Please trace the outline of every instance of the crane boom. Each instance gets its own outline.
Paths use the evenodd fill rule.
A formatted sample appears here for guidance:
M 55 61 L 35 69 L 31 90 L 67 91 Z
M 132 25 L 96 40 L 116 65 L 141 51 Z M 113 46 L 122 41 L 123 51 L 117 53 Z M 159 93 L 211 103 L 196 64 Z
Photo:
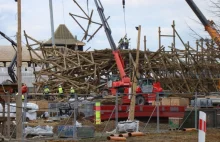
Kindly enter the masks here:
M 197 16 L 204 26 L 206 31 L 208 32 L 211 37 L 220 48 L 220 34 L 213 26 L 206 18 L 203 14 L 199 9 L 196 4 L 195 4 L 193 0 L 186 0 L 186 1 L 191 8 Z
M 17 81 L 17 77 L 14 71 L 14 67 L 16 66 L 17 52 L 16 52 L 9 66 L 8 67 L 8 73 L 13 83 L 16 83 Z M 2 32 L 0 30 L 0 34 L 6 39 L 10 42 L 11 42 L 11 43 L 13 47 L 17 47 L 17 43 L 15 42 L 9 37 Z
M 130 78 L 126 76 L 126 74 L 124 70 L 124 63 L 121 56 L 120 52 L 116 47 L 115 43 L 111 34 L 111 30 L 108 23 L 106 18 L 104 14 L 104 9 L 100 1 L 101 0 L 94 0 L 95 2 L 95 4 L 101 20 L 107 37 L 112 50 L 112 52 L 114 56 L 117 66 L 118 69 L 120 74 L 121 80 L 122 81 L 119 86 L 129 86 L 130 84 Z

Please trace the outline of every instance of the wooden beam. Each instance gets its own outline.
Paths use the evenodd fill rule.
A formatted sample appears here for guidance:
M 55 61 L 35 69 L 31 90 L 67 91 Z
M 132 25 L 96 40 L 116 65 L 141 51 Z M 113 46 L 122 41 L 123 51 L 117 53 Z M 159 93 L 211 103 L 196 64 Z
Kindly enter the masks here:
M 135 107 L 136 99 L 136 93 L 137 83 L 138 79 L 137 81 L 137 76 L 139 76 L 138 70 L 139 66 L 139 53 L 140 45 L 141 31 L 141 27 L 139 24 L 138 31 L 138 38 L 137 45 L 136 60 L 136 66 L 133 71 L 133 75 L 132 79 L 133 77 L 132 88 L 132 94 L 130 106 L 129 117 L 128 119 L 132 121 L 134 120 Z
M 21 35 L 21 0 L 17 0 L 18 19 L 17 40 L 17 74 L 18 94 L 16 100 L 16 139 L 21 141 L 23 132 L 22 125 L 22 93 L 21 89 L 22 85 L 21 71 L 22 63 L 22 52 Z

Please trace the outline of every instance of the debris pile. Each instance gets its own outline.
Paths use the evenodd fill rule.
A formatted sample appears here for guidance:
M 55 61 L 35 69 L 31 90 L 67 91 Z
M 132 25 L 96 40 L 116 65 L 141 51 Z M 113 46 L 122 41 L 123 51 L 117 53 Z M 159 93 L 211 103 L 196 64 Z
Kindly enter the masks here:
M 160 82 L 164 90 L 170 90 L 174 93 L 182 93 L 195 92 L 196 88 L 197 88 L 199 92 L 216 92 L 219 88 L 219 77 L 220 71 L 219 56 L 211 41 L 197 41 L 197 46 L 195 49 L 189 45 L 185 45 L 185 49 L 182 50 L 172 46 L 169 50 L 165 50 L 165 47 L 160 47 L 156 52 L 148 51 L 140 51 L 140 59 L 139 63 L 141 64 L 139 71 L 142 76 L 150 77 Z M 29 52 L 36 55 L 37 59 L 31 57 L 32 62 L 43 68 L 39 71 L 35 71 L 36 79 L 35 85 L 38 92 L 41 92 L 44 85 L 48 85 L 52 91 L 57 91 L 57 86 L 61 83 L 67 93 L 72 85 L 79 94 L 85 94 L 93 92 L 97 93 L 103 85 L 105 85 L 109 73 L 118 73 L 114 58 L 111 50 L 97 50 L 88 52 L 74 51 L 67 48 L 46 48 L 38 41 L 25 34 L 27 41 L 30 40 L 34 41 L 34 44 L 27 44 L 29 50 L 34 52 Z M 134 64 L 135 66 L 134 60 L 136 57 L 136 50 L 120 50 L 125 63 L 125 71 L 129 76 L 132 71 Z M 32 46 L 38 44 L 43 55 L 37 55 Z

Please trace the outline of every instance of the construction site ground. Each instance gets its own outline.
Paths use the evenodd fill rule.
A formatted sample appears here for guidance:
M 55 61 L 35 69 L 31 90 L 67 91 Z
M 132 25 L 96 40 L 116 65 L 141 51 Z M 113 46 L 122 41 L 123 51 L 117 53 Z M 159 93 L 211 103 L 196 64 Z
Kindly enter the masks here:
M 197 142 L 198 140 L 198 132 L 196 131 L 165 131 L 158 133 L 154 132 L 150 132 L 148 133 L 144 136 L 136 137 L 128 137 L 126 141 L 129 142 L 187 142 Z M 220 142 L 220 129 L 208 129 L 206 134 L 206 142 Z M 91 139 L 80 140 L 80 142 L 110 142 L 105 135 L 104 137 L 99 137 Z
M 190 142 L 194 142 L 198 141 L 198 132 L 196 131 L 185 131 L 179 130 L 171 131 L 170 132 L 168 123 L 164 122 L 159 124 L 160 130 L 158 134 L 157 129 L 157 123 L 153 122 L 147 124 L 143 122 L 140 122 L 140 126 L 139 130 L 145 132 L 146 134 L 145 136 L 133 137 L 127 137 L 126 141 L 129 142 L 186 142 L 184 141 Z M 99 125 L 94 125 L 91 121 L 83 119 L 79 119 L 79 122 L 83 124 L 85 127 L 85 125 L 90 126 L 94 126 L 95 130 L 95 136 L 94 138 L 84 139 L 80 139 L 77 141 L 82 142 L 111 142 L 106 138 L 111 135 L 110 134 L 105 132 L 110 132 L 114 130 L 115 126 L 115 121 L 113 120 L 109 121 L 106 121 Z M 68 122 L 67 119 L 66 119 L 57 123 L 58 122 L 48 124 L 43 121 L 45 120 L 39 120 L 28 124 L 28 125 L 33 127 L 39 125 L 49 125 L 54 127 L 54 134 L 58 133 L 57 132 L 57 125 L 71 125 L 73 121 L 71 117 Z M 220 129 L 216 129 L 212 128 L 208 129 L 207 130 L 206 137 L 206 141 L 209 142 L 220 142 Z M 64 138 L 59 138 L 55 137 L 46 138 L 46 137 L 42 138 L 42 139 L 38 137 L 33 138 L 29 138 L 30 141 L 49 142 L 72 142 L 74 141 L 69 138 L 63 139 Z

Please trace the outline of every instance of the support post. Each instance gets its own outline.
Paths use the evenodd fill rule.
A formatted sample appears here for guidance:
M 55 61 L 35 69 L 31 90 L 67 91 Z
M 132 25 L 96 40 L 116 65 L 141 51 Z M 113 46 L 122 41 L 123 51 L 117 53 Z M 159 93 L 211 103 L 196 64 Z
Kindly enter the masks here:
M 146 44 L 147 39 L 146 41 L 146 36 L 144 36 L 144 51 L 146 54 L 147 49 Z
M 160 130 L 159 125 L 160 121 L 159 123 L 160 120 L 159 119 L 160 116 L 159 115 L 159 93 L 156 93 L 156 97 L 157 109 L 157 132 L 158 134 Z
M 158 31 L 159 37 L 159 49 L 161 49 L 161 30 L 160 26 Z
M 10 116 L 10 95 L 7 91 L 7 137 L 10 138 L 10 123 L 11 125 Z
M 132 94 L 130 106 L 129 116 L 128 119 L 132 121 L 134 120 L 135 109 L 136 97 L 137 80 L 137 76 L 139 76 L 138 72 L 139 58 L 140 41 L 141 35 L 141 27 L 139 24 L 138 31 L 138 40 L 137 45 L 136 60 L 136 67 L 134 67 L 133 74 L 132 90 Z
M 173 47 L 175 48 L 176 47 L 175 36 L 175 21 L 173 21 L 173 27 L 172 25 L 173 29 Z M 173 53 L 173 49 L 172 47 L 172 51 Z
M 74 140 L 77 140 L 77 130 L 76 123 L 77 119 L 78 105 L 78 97 L 76 93 L 75 94 L 74 110 L 74 124 L 73 137 Z
M 23 121 L 22 122 L 26 122 L 26 116 L 27 108 L 26 110 L 27 106 L 27 98 L 29 91 L 28 89 L 27 92 L 25 96 L 24 95 L 25 99 L 24 102 L 23 115 Z M 22 138 L 22 141 L 25 141 L 25 138 L 26 134 L 24 132 Z M 25 124 L 24 123 L 22 124 L 23 130 L 23 132 L 25 131 Z
M 16 138 L 17 140 L 21 140 L 22 136 L 22 121 L 18 121 L 21 119 L 22 115 L 22 94 L 21 90 L 22 84 L 21 74 L 22 60 L 22 56 L 21 39 L 21 0 L 17 0 L 18 19 L 18 23 L 17 40 L 17 77 L 18 91 L 18 95 L 16 95 L 16 127 Z
M 195 129 L 197 129 L 197 94 L 198 96 L 197 91 L 196 89 L 195 98 Z
M 144 54 L 148 54 L 145 52 L 147 51 L 146 42 L 146 36 L 144 36 Z M 144 69 L 146 74 L 147 63 L 145 62 L 147 62 L 145 57 L 144 60 Z
M 117 89 L 116 96 L 115 109 L 115 122 L 116 134 L 118 131 L 117 127 L 118 125 L 118 91 Z

